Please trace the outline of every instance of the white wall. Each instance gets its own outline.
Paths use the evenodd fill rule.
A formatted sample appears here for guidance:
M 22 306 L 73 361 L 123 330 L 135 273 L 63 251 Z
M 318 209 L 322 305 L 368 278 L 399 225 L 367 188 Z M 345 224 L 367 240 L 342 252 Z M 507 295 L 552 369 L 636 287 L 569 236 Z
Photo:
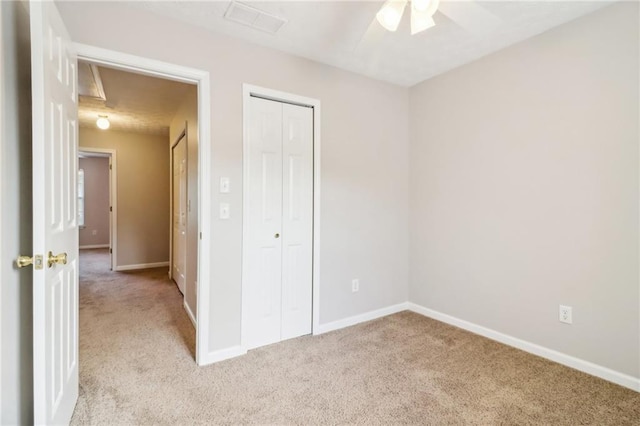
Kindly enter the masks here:
M 28 5 L 18 2 L 1 1 L 0 6 L 0 154 L 0 368 L 1 377 L 0 398 L 0 424 L 33 424 L 32 306 L 32 268 L 19 270 L 13 266 L 17 255 L 32 255 L 31 152 L 31 120 L 30 43 Z
M 413 87 L 410 93 L 411 174 L 410 179 L 411 219 L 411 261 L 410 300 L 425 307 L 634 376 L 640 377 L 639 258 L 639 176 L 638 169 L 639 149 L 639 49 L 638 4 L 622 2 Z M 558 322 L 558 304 L 573 306 L 573 326 Z
M 87 157 L 78 159 L 79 167 L 84 173 L 84 226 L 79 228 L 79 243 L 80 247 L 93 246 L 109 246 L 110 242 L 110 183 L 109 158 L 105 157 Z
M 94 148 L 111 149 L 116 151 L 117 193 L 117 215 L 116 270 L 123 267 L 169 262 L 169 234 L 170 212 L 169 165 L 168 136 L 107 130 L 88 127 L 79 127 L 79 148 Z
M 211 75 L 211 140 L 213 155 L 213 217 L 202 219 L 212 221 L 211 298 L 210 351 L 240 344 L 242 206 L 242 82 L 320 99 L 322 103 L 322 142 L 321 273 L 320 320 L 322 324 L 407 300 L 408 256 L 408 90 L 269 49 L 252 45 L 119 4 L 61 2 L 58 6 L 74 41 L 209 71 Z M 231 206 L 231 220 L 220 221 L 215 214 L 221 199 L 216 183 L 222 175 L 231 178 L 232 194 L 225 194 Z M 351 278 L 360 278 L 360 293 L 351 294 Z

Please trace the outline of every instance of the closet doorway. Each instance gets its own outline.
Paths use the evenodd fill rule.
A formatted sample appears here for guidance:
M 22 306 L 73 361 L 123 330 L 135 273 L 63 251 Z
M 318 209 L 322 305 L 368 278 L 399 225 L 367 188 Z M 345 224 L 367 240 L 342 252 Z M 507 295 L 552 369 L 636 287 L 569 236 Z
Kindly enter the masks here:
M 259 93 L 245 93 L 244 135 L 243 240 L 242 320 L 242 345 L 246 350 L 312 333 L 314 322 L 314 265 L 314 199 L 315 195 L 314 156 L 314 101 L 263 90 Z

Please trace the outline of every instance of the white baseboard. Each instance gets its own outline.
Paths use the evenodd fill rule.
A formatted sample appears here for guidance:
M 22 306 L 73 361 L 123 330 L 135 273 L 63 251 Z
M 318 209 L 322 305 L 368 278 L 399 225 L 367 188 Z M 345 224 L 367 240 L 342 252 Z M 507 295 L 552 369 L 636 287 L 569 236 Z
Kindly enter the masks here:
M 247 350 L 240 346 L 234 346 L 232 347 L 211 352 L 206 355 L 205 359 L 198 360 L 198 365 L 203 366 L 214 363 L 233 358 L 247 354 Z
M 146 269 L 169 266 L 169 262 L 167 261 L 165 262 L 150 263 L 142 264 L 138 264 L 124 265 L 116 266 L 115 271 L 126 271 Z
M 586 373 L 634 390 L 640 393 L 640 379 L 575 357 L 514 337 L 499 332 L 443 313 L 409 302 L 408 304 L 408 310 L 425 316 L 463 329 L 482 336 L 519 349 Z
M 320 325 L 313 330 L 313 334 L 317 335 L 336 330 L 379 318 L 406 310 L 408 309 L 408 302 L 397 304 L 383 308 L 339 320 Z
M 192 323 L 195 329 L 196 328 L 197 330 L 197 325 L 195 317 L 193 313 L 190 308 L 186 302 L 187 301 L 183 299 L 183 304 L 184 308 L 186 311 L 188 316 Z
M 99 244 L 97 245 L 85 245 L 79 246 L 79 248 L 80 250 L 85 249 L 93 249 L 106 248 L 110 248 L 110 245 L 108 244 Z

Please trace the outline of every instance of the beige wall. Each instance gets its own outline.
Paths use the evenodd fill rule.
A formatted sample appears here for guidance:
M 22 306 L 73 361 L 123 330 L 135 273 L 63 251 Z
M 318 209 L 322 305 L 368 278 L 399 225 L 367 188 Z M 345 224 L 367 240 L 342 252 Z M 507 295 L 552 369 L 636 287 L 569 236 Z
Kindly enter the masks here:
M 411 158 L 410 196 L 411 200 L 411 261 L 410 300 L 424 306 L 636 377 L 640 376 L 638 183 L 639 129 L 638 4 L 626 3 L 612 6 L 411 88 L 410 96 Z M 558 304 L 573 306 L 573 326 L 558 322 Z
M 117 194 L 117 245 L 116 268 L 137 265 L 169 261 L 169 155 L 167 137 L 143 134 L 119 132 L 111 130 L 104 131 L 90 128 L 80 128 L 79 141 L 81 148 L 99 148 L 116 150 Z
M 176 142 L 186 126 L 187 134 L 187 147 L 188 201 L 187 230 L 186 281 L 184 298 L 186 304 L 197 319 L 197 264 L 198 242 L 198 124 L 197 97 L 197 85 L 192 87 L 181 102 L 170 127 L 170 147 Z
M 0 1 L 0 217 L 0 425 L 33 424 L 33 378 L 32 269 L 26 268 L 19 270 L 13 265 L 17 255 L 32 255 L 31 126 L 31 107 L 30 36 L 28 8 L 27 3 Z
M 211 258 L 203 260 L 211 263 L 211 285 L 209 350 L 232 347 L 240 343 L 242 204 L 242 83 L 248 83 L 319 99 L 322 103 L 322 149 L 321 264 L 320 323 L 326 323 L 402 302 L 407 301 L 408 259 L 408 90 L 286 54 L 219 35 L 122 4 L 60 2 L 58 6 L 74 41 L 209 71 L 211 78 L 211 140 L 200 142 L 212 145 L 212 217 L 201 219 L 210 221 L 212 230 Z M 230 203 L 231 219 L 221 221 L 215 214 L 222 199 Z M 231 194 L 218 194 L 217 183 L 222 175 L 230 177 Z M 360 292 L 351 293 L 352 278 L 360 278 Z
M 85 205 L 85 226 L 79 230 L 79 241 L 80 247 L 93 246 L 108 246 L 110 242 L 109 234 L 110 230 L 109 193 L 109 159 L 97 157 L 79 158 L 79 168 L 84 171 Z

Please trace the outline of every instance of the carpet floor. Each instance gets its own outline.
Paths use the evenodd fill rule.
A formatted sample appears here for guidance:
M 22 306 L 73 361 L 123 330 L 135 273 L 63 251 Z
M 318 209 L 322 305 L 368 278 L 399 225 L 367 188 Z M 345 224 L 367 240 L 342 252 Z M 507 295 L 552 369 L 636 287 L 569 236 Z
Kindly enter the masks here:
M 80 302 L 80 395 L 72 421 L 72 425 L 93 424 L 183 424 L 449 424 L 640 425 L 640 394 L 605 381 L 414 313 L 404 312 L 315 337 L 307 336 L 253 350 L 246 355 L 205 367 L 196 367 L 194 360 L 194 329 L 183 308 L 181 296 L 176 286 L 167 279 L 166 268 L 116 274 L 108 269 L 108 254 L 103 250 L 81 251 Z

